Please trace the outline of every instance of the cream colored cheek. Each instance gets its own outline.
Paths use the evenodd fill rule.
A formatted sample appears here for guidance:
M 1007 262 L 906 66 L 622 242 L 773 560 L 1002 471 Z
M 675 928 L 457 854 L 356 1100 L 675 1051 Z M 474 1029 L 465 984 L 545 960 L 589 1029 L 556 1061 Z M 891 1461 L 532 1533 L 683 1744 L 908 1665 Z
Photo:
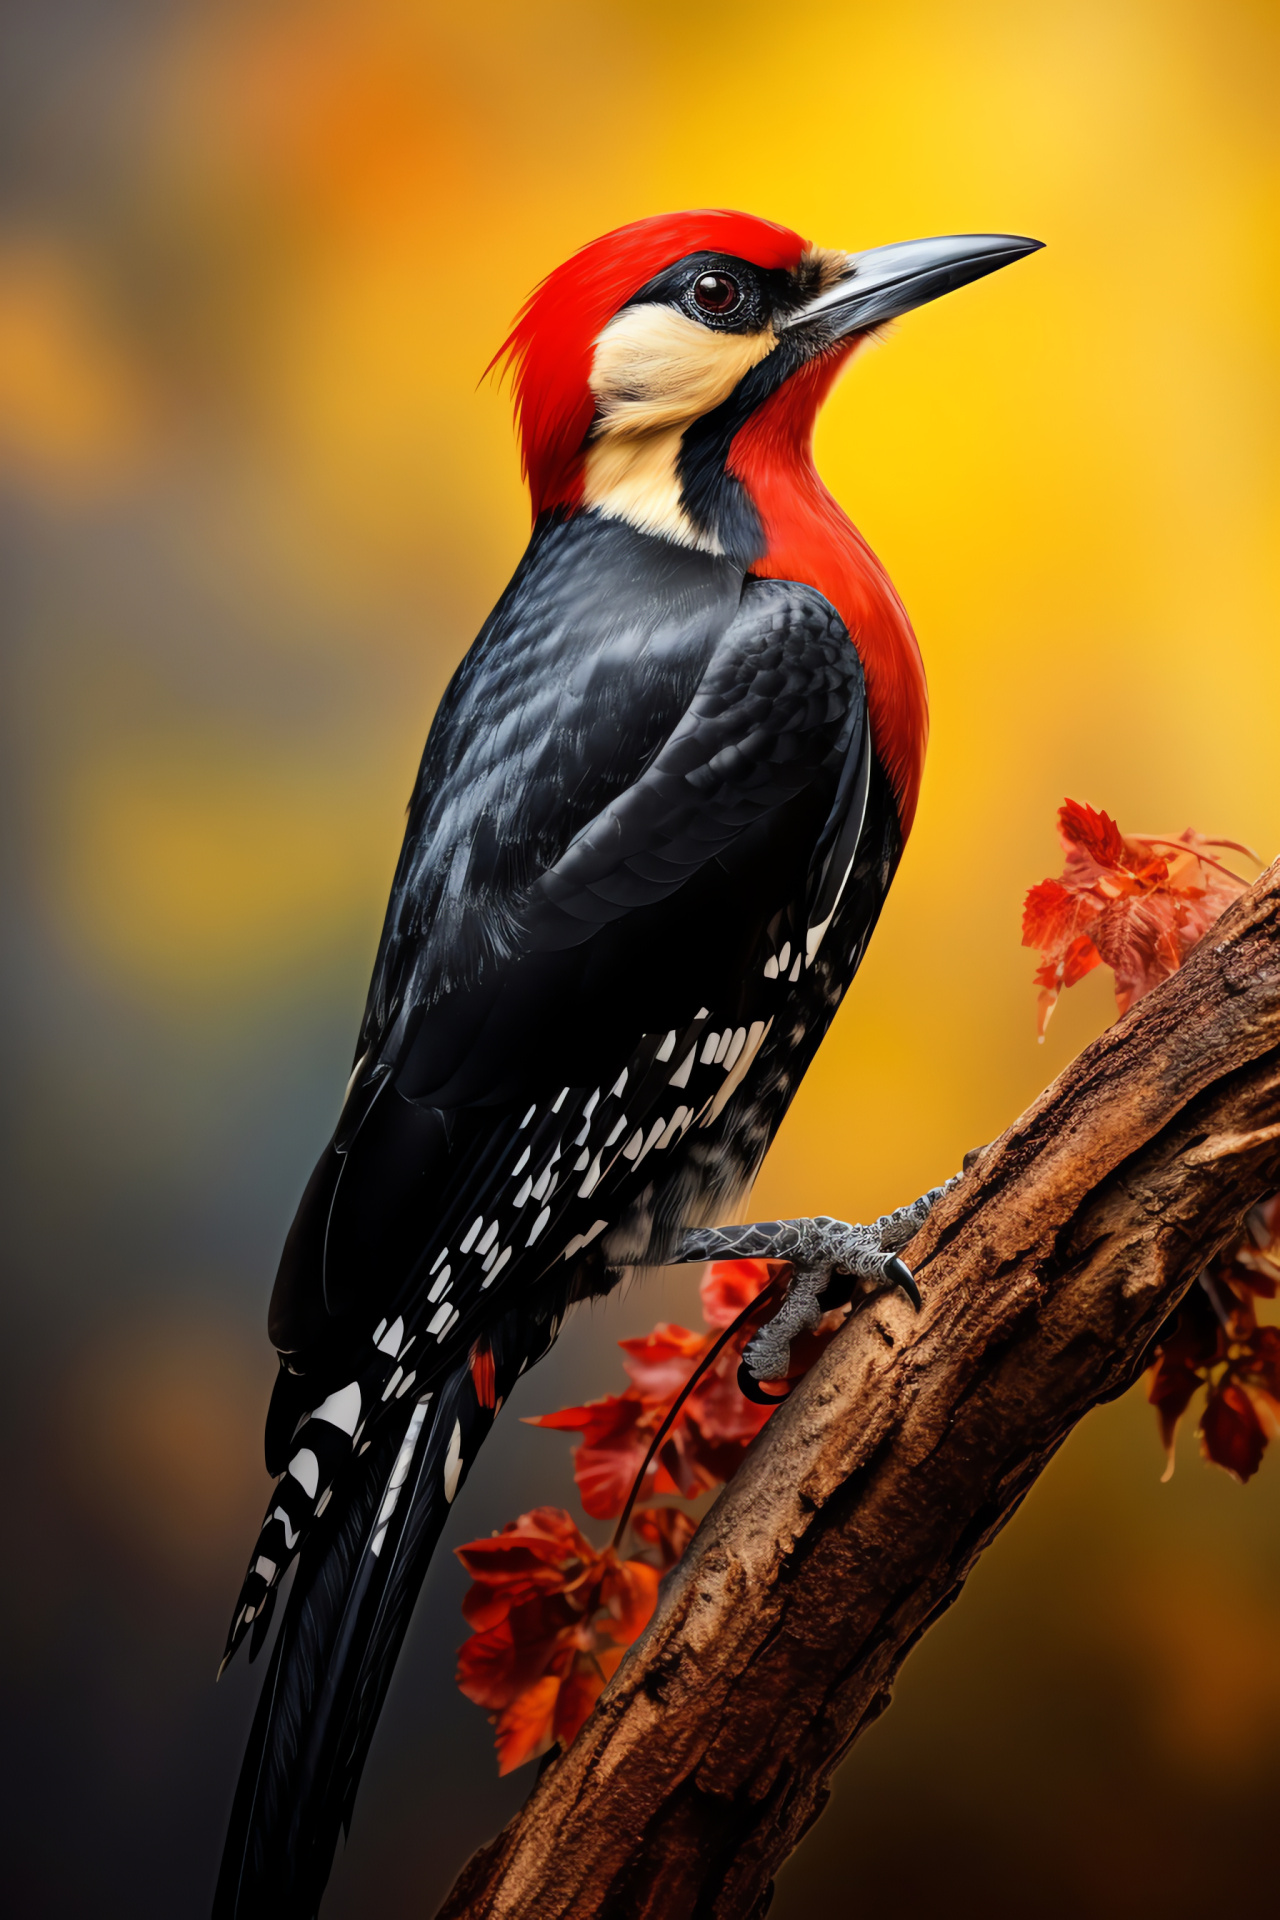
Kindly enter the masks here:
M 633 436 L 655 433 L 705 414 L 726 399 L 746 373 L 777 345 L 772 328 L 755 335 L 717 333 L 666 307 L 642 306 L 625 310 L 606 327 L 596 344 L 590 385 L 599 411 L 596 436 Z

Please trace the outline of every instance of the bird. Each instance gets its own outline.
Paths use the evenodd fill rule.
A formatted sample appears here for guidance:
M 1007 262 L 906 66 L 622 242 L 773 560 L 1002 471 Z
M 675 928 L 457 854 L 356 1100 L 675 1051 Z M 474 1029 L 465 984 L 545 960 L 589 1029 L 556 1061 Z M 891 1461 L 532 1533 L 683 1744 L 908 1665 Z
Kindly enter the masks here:
M 530 294 L 492 365 L 509 373 L 533 523 L 528 549 L 441 699 L 422 754 L 346 1095 L 284 1243 L 267 1322 L 280 1361 L 264 1435 L 272 1489 L 223 1656 L 264 1646 L 284 1572 L 297 1560 L 238 1781 L 215 1898 L 213 1920 L 314 1920 L 428 1561 L 468 1468 L 521 1373 L 545 1354 L 574 1303 L 608 1293 L 628 1271 L 682 1260 L 756 1254 L 792 1262 L 787 1297 L 746 1349 L 740 1381 L 756 1397 L 785 1372 L 790 1337 L 854 1285 L 916 1287 L 898 1253 L 943 1188 L 865 1227 L 824 1218 L 729 1226 L 863 956 L 913 825 L 929 728 L 924 665 L 910 622 L 885 570 L 819 478 L 811 448 L 817 413 L 859 345 L 911 310 L 1028 255 L 1042 243 L 1012 234 L 951 235 L 845 253 L 756 215 L 712 209 L 641 218 L 583 246 Z

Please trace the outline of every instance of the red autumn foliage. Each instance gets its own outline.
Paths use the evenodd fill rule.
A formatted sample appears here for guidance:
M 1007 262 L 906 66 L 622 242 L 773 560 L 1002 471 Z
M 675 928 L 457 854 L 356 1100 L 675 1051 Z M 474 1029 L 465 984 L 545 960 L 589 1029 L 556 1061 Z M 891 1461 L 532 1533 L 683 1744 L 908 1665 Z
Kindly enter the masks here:
M 638 1511 L 633 1529 L 647 1557 L 621 1558 L 611 1546 L 598 1553 L 563 1509 L 543 1507 L 523 1515 L 491 1538 L 474 1541 L 455 1550 L 474 1580 L 462 1606 L 473 1633 L 460 1652 L 456 1681 L 466 1696 L 492 1712 L 500 1774 L 573 1739 L 624 1654 L 651 1618 L 661 1574 L 680 1557 L 694 1526 L 686 1515 L 661 1509 Z
M 1176 1428 L 1192 1399 L 1203 1387 L 1206 1396 L 1198 1430 L 1203 1455 L 1244 1483 L 1257 1471 L 1269 1440 L 1280 1428 L 1280 1327 L 1258 1323 L 1256 1301 L 1275 1298 L 1280 1281 L 1280 1194 L 1251 1211 L 1241 1241 L 1211 1264 L 1158 1338 L 1147 1397 L 1156 1409 L 1168 1460 L 1165 1479 L 1172 1474 Z
M 1188 828 L 1177 840 L 1151 835 L 1124 836 L 1110 816 L 1068 799 L 1058 813 L 1058 830 L 1067 855 L 1062 875 L 1031 888 L 1024 903 L 1022 940 L 1043 956 L 1038 970 L 1040 1039 L 1060 994 L 1102 963 L 1112 968 L 1120 1014 L 1178 966 L 1247 883 L 1215 858 L 1210 849 L 1258 857 L 1239 842 L 1205 837 Z M 1201 1388 L 1206 1396 L 1198 1430 L 1203 1456 L 1245 1482 L 1257 1471 L 1270 1437 L 1280 1423 L 1280 1328 L 1258 1324 L 1255 1300 L 1275 1297 L 1280 1276 L 1280 1195 L 1251 1212 L 1242 1240 L 1209 1267 L 1157 1338 L 1147 1397 L 1155 1407 L 1168 1457 L 1165 1479 L 1173 1472 L 1175 1433 L 1181 1417 Z
M 1152 986 L 1173 972 L 1247 883 L 1211 854 L 1210 849 L 1228 850 L 1256 859 L 1249 849 L 1233 841 L 1210 839 L 1189 828 L 1176 839 L 1155 835 L 1124 836 L 1111 816 L 1069 799 L 1058 812 L 1058 830 L 1067 856 L 1061 876 L 1031 887 L 1023 904 L 1022 943 L 1043 956 L 1034 978 L 1040 989 L 1038 1028 L 1041 1039 L 1060 993 L 1103 963 L 1113 971 L 1118 1012 L 1123 1013 Z
M 637 1507 L 630 1522 L 635 1557 L 621 1559 L 613 1546 L 597 1552 L 563 1510 L 539 1507 L 494 1536 L 455 1549 L 474 1580 L 463 1607 L 474 1634 L 460 1652 L 457 1679 L 462 1691 L 492 1714 L 501 1774 L 572 1739 L 624 1654 L 651 1618 L 659 1577 L 682 1557 L 697 1522 L 679 1507 Z M 630 1383 L 623 1393 L 529 1420 L 530 1424 L 583 1435 L 574 1452 L 575 1478 L 584 1508 L 593 1518 L 610 1519 L 622 1513 L 662 1419 L 718 1336 L 756 1298 L 778 1269 L 761 1259 L 709 1265 L 700 1288 L 706 1334 L 665 1322 L 643 1337 L 620 1342 Z M 683 1405 L 646 1476 L 640 1493 L 697 1497 L 728 1480 L 773 1409 L 752 1404 L 738 1391 L 735 1374 L 752 1327 L 744 1327 L 728 1341 Z M 794 1343 L 790 1380 L 806 1371 L 846 1315 L 843 1309 L 828 1316 L 816 1333 Z

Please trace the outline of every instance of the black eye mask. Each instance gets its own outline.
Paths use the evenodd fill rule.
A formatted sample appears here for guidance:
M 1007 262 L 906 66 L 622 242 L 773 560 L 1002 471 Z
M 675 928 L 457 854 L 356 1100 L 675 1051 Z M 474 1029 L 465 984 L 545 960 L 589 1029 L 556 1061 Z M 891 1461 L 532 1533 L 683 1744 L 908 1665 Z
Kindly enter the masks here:
M 707 252 L 688 256 L 649 281 L 625 305 L 658 304 L 671 306 L 710 330 L 749 333 L 761 332 L 778 314 L 795 312 L 803 298 L 791 276 L 781 270 L 765 270 L 730 255 Z

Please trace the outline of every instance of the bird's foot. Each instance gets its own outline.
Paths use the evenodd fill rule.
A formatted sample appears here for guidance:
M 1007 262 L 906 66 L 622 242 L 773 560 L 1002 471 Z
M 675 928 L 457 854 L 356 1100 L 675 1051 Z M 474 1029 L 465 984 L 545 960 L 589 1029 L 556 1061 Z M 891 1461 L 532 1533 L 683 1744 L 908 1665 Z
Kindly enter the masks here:
M 674 1259 L 681 1262 L 760 1258 L 789 1262 L 792 1270 L 785 1297 L 777 1312 L 750 1338 L 739 1369 L 739 1387 L 752 1401 L 770 1403 L 779 1396 L 763 1392 L 763 1383 L 784 1380 L 789 1367 L 791 1342 L 802 1333 L 816 1330 L 825 1313 L 851 1302 L 858 1291 L 867 1294 L 890 1288 L 900 1288 L 918 1309 L 921 1301 L 914 1277 L 898 1253 L 924 1224 L 936 1202 L 962 1178 L 958 1174 L 910 1204 L 867 1225 L 845 1223 L 826 1216 L 697 1230 L 687 1233 Z

